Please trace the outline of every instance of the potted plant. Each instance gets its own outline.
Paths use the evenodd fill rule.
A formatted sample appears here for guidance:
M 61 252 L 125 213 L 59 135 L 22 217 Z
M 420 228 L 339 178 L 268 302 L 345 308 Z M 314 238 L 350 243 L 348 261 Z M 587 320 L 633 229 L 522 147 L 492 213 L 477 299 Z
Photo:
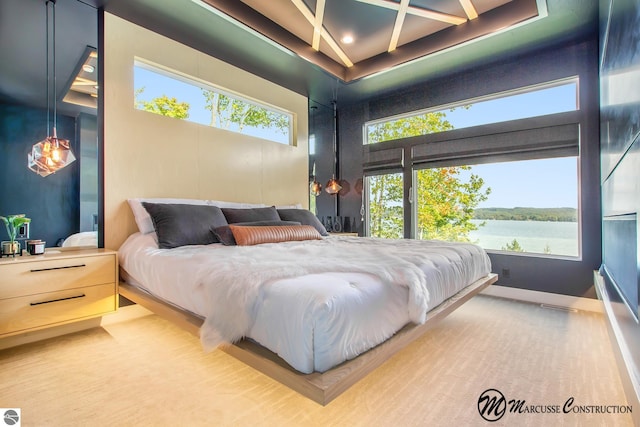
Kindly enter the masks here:
M 2 241 L 1 246 L 2 244 L 1 250 L 2 256 L 7 255 L 12 255 L 15 257 L 16 254 L 20 253 L 20 243 L 15 240 L 19 229 L 23 225 L 28 223 L 32 220 L 25 217 L 25 214 L 18 214 L 16 215 L 10 215 L 6 217 L 2 216 L 0 218 L 4 222 L 10 241 Z

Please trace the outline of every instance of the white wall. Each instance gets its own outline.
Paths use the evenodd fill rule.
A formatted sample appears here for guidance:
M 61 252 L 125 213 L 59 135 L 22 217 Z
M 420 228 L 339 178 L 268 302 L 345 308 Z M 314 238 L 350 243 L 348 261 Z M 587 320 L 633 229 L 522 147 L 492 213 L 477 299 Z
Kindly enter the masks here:
M 139 197 L 181 197 L 275 204 L 308 203 L 308 103 L 307 98 L 233 66 L 105 12 L 104 38 L 104 138 L 105 248 L 117 249 L 128 236 L 137 230 L 126 199 Z M 136 57 L 288 111 L 294 114 L 294 143 L 290 146 L 134 109 L 134 61 Z

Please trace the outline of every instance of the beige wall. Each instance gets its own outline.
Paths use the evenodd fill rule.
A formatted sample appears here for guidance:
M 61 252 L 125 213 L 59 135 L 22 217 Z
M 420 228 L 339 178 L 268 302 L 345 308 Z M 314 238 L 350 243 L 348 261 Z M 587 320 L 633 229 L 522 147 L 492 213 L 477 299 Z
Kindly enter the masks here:
M 117 249 L 129 235 L 138 230 L 127 204 L 127 198 L 148 197 L 181 197 L 272 204 L 308 203 L 308 131 L 307 98 L 261 78 L 112 15 L 105 13 L 104 82 L 105 248 Z M 141 111 L 134 109 L 133 67 L 136 57 L 211 83 L 226 89 L 294 113 L 294 145 L 290 146 Z

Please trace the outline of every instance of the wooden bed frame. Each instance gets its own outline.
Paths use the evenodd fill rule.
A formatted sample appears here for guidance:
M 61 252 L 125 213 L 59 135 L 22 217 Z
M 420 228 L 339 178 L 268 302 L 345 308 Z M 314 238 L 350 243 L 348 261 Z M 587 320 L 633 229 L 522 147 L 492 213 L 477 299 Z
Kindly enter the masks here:
M 249 340 L 242 340 L 232 345 L 221 347 L 222 350 L 268 376 L 322 405 L 327 404 L 403 348 L 418 338 L 431 327 L 499 278 L 496 274 L 490 274 L 473 283 L 442 303 L 427 314 L 427 320 L 423 325 L 408 324 L 389 339 L 355 358 L 345 362 L 323 373 L 304 374 L 295 370 L 273 352 Z M 124 282 L 120 282 L 119 293 L 126 298 L 146 308 L 198 337 L 203 319 L 188 312 L 184 311 Z

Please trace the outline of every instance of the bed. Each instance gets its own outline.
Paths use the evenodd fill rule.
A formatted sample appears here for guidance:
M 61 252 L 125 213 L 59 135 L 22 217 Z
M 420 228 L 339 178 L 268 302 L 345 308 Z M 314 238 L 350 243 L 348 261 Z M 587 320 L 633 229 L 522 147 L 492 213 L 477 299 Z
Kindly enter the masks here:
M 153 231 L 149 231 L 149 222 L 128 238 L 119 250 L 122 283 L 122 295 L 178 322 L 198 335 L 207 351 L 219 347 L 318 402 L 326 404 L 425 330 L 431 323 L 444 316 L 495 280 L 487 254 L 476 245 L 433 241 L 399 240 L 330 236 L 309 215 L 308 211 L 262 207 L 224 208 L 226 226 L 218 226 L 241 240 L 245 231 L 260 244 L 245 244 L 240 240 L 231 244 L 190 241 L 197 244 L 182 245 L 185 229 L 176 230 L 163 227 L 163 220 L 174 220 L 177 212 L 182 214 L 185 204 L 143 204 L 150 209 Z M 260 242 L 265 233 L 303 233 L 308 234 L 300 239 L 288 237 Z M 256 212 L 273 214 L 277 210 L 281 224 L 273 217 L 268 221 L 243 221 L 255 218 Z M 192 208 L 188 217 L 197 223 L 201 212 L 211 212 L 207 207 Z M 306 223 L 281 221 L 287 212 Z M 204 215 L 207 222 L 224 220 Z M 224 240 L 223 234 L 217 234 L 214 240 Z

